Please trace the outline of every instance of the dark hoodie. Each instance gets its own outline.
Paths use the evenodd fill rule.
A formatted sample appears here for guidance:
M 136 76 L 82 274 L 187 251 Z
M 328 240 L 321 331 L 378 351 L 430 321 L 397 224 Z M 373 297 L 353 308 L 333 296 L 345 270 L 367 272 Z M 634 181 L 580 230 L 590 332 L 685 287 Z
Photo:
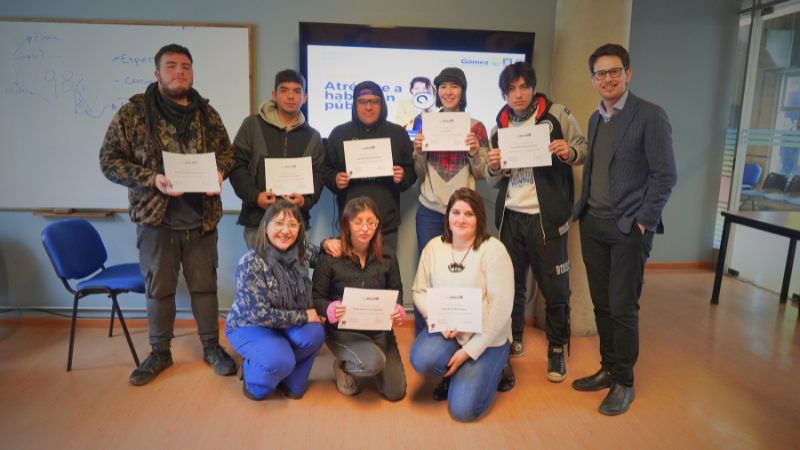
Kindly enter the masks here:
M 413 145 L 406 131 L 400 126 L 386 120 L 388 114 L 384 94 L 380 92 L 381 101 L 381 110 L 377 123 L 368 131 L 358 118 L 355 103 L 352 110 L 352 120 L 334 128 L 328 138 L 326 148 L 326 163 L 328 170 L 325 179 L 325 185 L 336 196 L 340 217 L 346 204 L 350 199 L 362 196 L 370 197 L 378 205 L 383 221 L 383 231 L 395 231 L 401 223 L 400 204 L 400 193 L 406 190 L 414 184 L 417 178 L 413 166 Z M 392 177 L 352 179 L 347 187 L 341 190 L 336 187 L 336 175 L 341 172 L 347 172 L 344 153 L 344 141 L 370 139 L 389 138 L 391 142 L 393 161 L 393 165 L 402 167 L 404 171 L 403 179 L 400 184 L 395 184 Z M 354 93 L 359 93 L 364 87 L 372 87 L 374 91 L 380 91 L 379 85 L 368 81 L 355 86 Z
M 297 123 L 287 127 L 279 120 L 276 103 L 272 100 L 267 100 L 259 107 L 259 114 L 251 115 L 245 119 L 234 140 L 235 164 L 230 174 L 230 181 L 238 197 L 242 199 L 242 209 L 237 223 L 246 227 L 258 227 L 266 211 L 258 205 L 258 195 L 266 190 L 265 166 L 264 159 L 285 158 L 312 157 L 314 193 L 303 195 L 305 202 L 300 210 L 305 224 L 309 228 L 310 210 L 318 200 L 322 190 L 324 175 L 324 151 L 320 134 L 308 125 L 303 114 L 299 115 Z
M 533 100 L 539 104 L 536 110 L 535 124 L 550 124 L 550 140 L 564 139 L 568 144 L 572 153 L 569 161 L 564 161 L 552 154 L 552 166 L 535 167 L 532 171 L 538 199 L 543 233 L 546 239 L 557 237 L 568 231 L 574 199 L 573 165 L 582 165 L 586 157 L 587 143 L 579 128 L 575 119 L 563 105 L 553 103 L 544 94 L 536 93 Z M 496 173 L 487 165 L 487 180 L 492 188 L 500 188 L 495 205 L 495 225 L 500 228 L 503 220 L 510 176 L 510 169 L 502 169 Z M 497 117 L 497 124 L 491 132 L 490 143 L 491 150 L 498 148 L 498 129 L 511 127 L 509 106 L 503 106 Z

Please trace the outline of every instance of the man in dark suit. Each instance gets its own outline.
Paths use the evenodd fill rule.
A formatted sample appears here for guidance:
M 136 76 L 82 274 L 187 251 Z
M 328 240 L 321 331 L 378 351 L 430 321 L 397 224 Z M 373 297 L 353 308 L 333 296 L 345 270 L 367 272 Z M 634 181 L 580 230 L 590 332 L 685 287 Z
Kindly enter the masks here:
M 600 406 L 599 412 L 606 415 L 617 415 L 626 412 L 635 397 L 633 370 L 639 351 L 638 312 L 645 263 L 651 251 L 654 233 L 663 234 L 661 215 L 677 179 L 669 121 L 664 109 L 637 97 L 626 89 L 632 74 L 628 52 L 620 45 L 608 44 L 599 48 L 590 56 L 589 63 L 592 82 L 603 100 L 589 120 L 588 152 L 583 174 L 581 197 L 573 210 L 574 220 L 580 219 L 581 246 L 600 339 L 601 369 L 595 375 L 575 380 L 572 385 L 576 390 L 591 391 L 612 388 Z

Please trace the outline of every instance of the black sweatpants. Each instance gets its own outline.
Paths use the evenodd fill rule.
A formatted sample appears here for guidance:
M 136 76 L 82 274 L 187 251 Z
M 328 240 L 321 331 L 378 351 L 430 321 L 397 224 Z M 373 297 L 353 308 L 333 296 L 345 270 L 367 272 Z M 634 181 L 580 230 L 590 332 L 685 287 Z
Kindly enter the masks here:
M 525 323 L 526 289 L 527 270 L 530 266 L 535 279 L 545 299 L 546 307 L 545 333 L 550 346 L 563 346 L 569 342 L 570 328 L 569 324 L 570 314 L 569 264 L 566 234 L 550 239 L 545 239 L 540 214 L 529 215 L 506 209 L 503 221 L 500 238 L 509 253 L 514 270 L 515 282 L 515 293 L 512 314 L 512 334 L 515 341 L 522 341 Z
M 613 381 L 626 386 L 633 386 L 633 368 L 638 358 L 639 350 L 639 301 L 643 283 L 644 267 L 652 248 L 654 234 L 646 230 L 643 235 L 636 223 L 628 233 L 623 233 L 613 219 L 601 219 L 586 213 L 581 220 L 580 230 L 583 259 L 586 267 L 589 287 L 594 309 L 600 342 L 601 366 L 610 373 Z
M 190 295 L 192 312 L 198 325 L 199 338 L 205 343 L 219 338 L 219 325 L 217 287 L 217 276 L 218 258 L 217 247 L 218 233 L 216 229 L 209 232 L 202 232 L 202 227 L 190 230 L 174 230 L 158 226 L 145 226 L 137 225 L 137 248 L 139 249 L 140 269 L 146 281 L 146 297 L 150 344 L 168 348 L 173 335 L 176 307 L 175 297 L 181 265 Z

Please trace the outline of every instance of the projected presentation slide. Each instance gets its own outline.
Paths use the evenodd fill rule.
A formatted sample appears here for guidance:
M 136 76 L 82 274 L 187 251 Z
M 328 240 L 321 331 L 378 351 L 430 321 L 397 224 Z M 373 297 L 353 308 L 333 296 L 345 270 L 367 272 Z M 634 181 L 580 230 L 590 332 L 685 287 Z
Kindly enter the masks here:
M 382 87 L 388 110 L 388 120 L 405 127 L 412 138 L 416 135 L 420 121 L 415 119 L 421 112 L 435 109 L 433 92 L 427 86 L 445 67 L 458 67 L 464 71 L 467 81 L 467 111 L 475 118 L 483 122 L 489 132 L 494 125 L 496 116 L 504 104 L 498 84 L 500 74 L 504 67 L 515 62 L 524 60 L 524 54 L 456 51 L 368 48 L 337 46 L 309 45 L 307 49 L 308 85 L 308 123 L 326 137 L 335 126 L 351 120 L 353 103 L 352 95 L 355 85 L 363 81 L 373 81 Z M 413 92 L 411 84 L 415 80 Z

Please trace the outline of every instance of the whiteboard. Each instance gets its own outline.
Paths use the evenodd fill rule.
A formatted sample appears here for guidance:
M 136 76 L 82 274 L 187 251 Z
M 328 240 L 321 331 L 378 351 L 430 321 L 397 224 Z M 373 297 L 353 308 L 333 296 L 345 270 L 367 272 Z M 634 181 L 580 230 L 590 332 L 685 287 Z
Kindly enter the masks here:
M 132 95 L 144 92 L 148 84 L 155 81 L 154 56 L 163 45 L 177 43 L 188 48 L 194 60 L 194 87 L 219 112 L 232 142 L 242 122 L 252 112 L 250 25 L 221 26 L 127 23 L 97 23 L 14 21 L 0 21 L 0 153 L 0 209 L 66 208 L 127 209 L 127 188 L 110 182 L 102 175 L 99 164 L 99 152 L 107 129 L 115 113 Z M 227 180 L 222 193 L 223 209 L 238 210 L 242 205 Z

